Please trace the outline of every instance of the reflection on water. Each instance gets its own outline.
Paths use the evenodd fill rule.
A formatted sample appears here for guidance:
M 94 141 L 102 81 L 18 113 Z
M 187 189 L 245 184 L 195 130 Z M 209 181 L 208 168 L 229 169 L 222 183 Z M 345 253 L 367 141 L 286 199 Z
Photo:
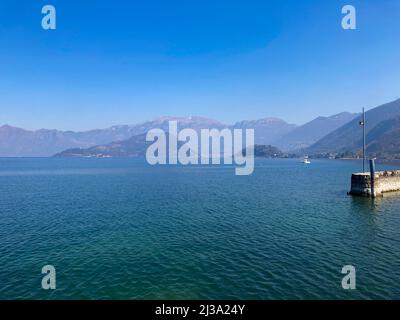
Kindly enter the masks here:
M 380 198 L 372 198 L 356 196 L 349 196 L 351 197 L 352 207 L 352 211 L 357 212 L 363 213 L 369 216 L 373 217 L 374 216 L 369 213 L 378 214 L 379 212 L 379 207 L 383 204 L 382 200 L 384 199 Z
M 364 197 L 360 196 L 351 196 L 353 209 L 356 212 L 372 213 L 376 214 L 383 213 L 387 207 L 393 205 L 397 204 L 400 200 L 400 192 L 389 192 L 375 198 Z

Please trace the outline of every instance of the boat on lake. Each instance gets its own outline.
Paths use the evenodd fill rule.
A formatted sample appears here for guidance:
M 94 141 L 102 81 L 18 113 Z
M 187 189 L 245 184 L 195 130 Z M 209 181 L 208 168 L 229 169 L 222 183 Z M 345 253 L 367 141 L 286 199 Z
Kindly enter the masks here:
M 308 157 L 309 156 L 305 156 L 302 161 L 302 163 L 307 164 L 311 164 L 311 162 Z

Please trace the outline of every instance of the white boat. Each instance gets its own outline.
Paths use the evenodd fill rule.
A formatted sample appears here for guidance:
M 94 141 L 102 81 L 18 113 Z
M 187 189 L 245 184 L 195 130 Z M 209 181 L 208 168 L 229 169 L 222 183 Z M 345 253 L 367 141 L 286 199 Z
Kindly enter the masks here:
M 305 156 L 303 160 L 301 161 L 305 164 L 311 164 L 311 162 L 308 157 L 309 156 Z

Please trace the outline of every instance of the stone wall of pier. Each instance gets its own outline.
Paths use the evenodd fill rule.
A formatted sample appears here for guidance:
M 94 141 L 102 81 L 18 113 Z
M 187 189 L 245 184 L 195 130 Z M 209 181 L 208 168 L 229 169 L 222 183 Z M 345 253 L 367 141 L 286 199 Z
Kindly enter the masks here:
M 380 171 L 375 173 L 375 192 L 376 196 L 380 196 L 387 192 L 400 191 L 400 169 L 395 171 Z M 350 194 L 355 195 L 368 196 L 372 196 L 371 184 L 371 180 L 370 173 L 353 173 L 351 180 L 351 189 Z

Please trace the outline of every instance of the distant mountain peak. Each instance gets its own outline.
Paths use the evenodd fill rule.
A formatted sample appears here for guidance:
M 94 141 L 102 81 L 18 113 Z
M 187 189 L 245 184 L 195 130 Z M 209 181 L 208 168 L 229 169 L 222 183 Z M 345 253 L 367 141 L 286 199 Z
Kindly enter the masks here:
M 254 129 L 255 135 L 255 143 L 261 145 L 266 145 L 270 144 L 296 128 L 297 126 L 293 124 L 290 124 L 281 119 L 272 117 L 261 118 L 263 119 L 253 120 L 245 120 L 236 123 L 231 127 L 241 129 Z
M 147 121 L 146 123 L 154 122 L 155 123 L 164 123 L 170 121 L 176 121 L 183 124 L 184 123 L 197 123 L 195 122 L 202 123 L 213 123 L 221 125 L 223 124 L 220 121 L 210 118 L 198 116 L 179 117 L 175 116 L 161 116 L 163 117 L 158 117 L 154 119 L 151 121 Z
M 355 119 L 345 124 L 319 140 L 308 148 L 307 152 L 310 154 L 336 153 L 351 152 L 357 152 L 362 144 L 362 131 L 359 124 L 359 114 L 356 114 Z M 381 105 L 366 112 L 367 144 L 377 141 L 382 144 L 381 139 L 388 131 L 390 129 L 388 125 L 379 126 L 390 120 L 400 116 L 400 99 Z M 383 153 L 397 152 L 397 150 L 379 150 Z M 391 123 L 390 121 L 385 123 L 387 124 Z M 377 146 L 376 149 L 380 149 Z
M 260 119 L 257 121 L 264 123 L 287 123 L 287 122 L 279 118 L 273 117 L 268 117 Z
M 255 135 L 255 144 L 264 145 L 274 145 L 284 150 L 292 150 L 299 146 L 306 148 L 314 144 L 310 149 L 310 154 L 315 150 L 326 150 L 346 148 L 349 143 L 358 146 L 360 137 L 357 114 L 346 112 L 342 112 L 328 117 L 319 117 L 301 126 L 294 125 L 275 117 L 266 117 L 261 119 L 240 121 L 231 126 L 222 123 L 214 119 L 198 116 L 177 117 L 173 116 L 164 116 L 148 121 L 132 125 L 117 125 L 104 129 L 98 129 L 78 132 L 41 129 L 37 130 L 26 130 L 6 124 L 0 126 L 0 156 L 50 156 L 67 149 L 80 148 L 85 149 L 114 142 L 113 146 L 118 146 L 118 141 L 124 141 L 133 137 L 142 135 L 154 128 L 160 128 L 168 132 L 168 121 L 177 121 L 179 129 L 186 128 L 191 128 L 195 130 L 216 128 L 217 129 L 227 128 L 234 129 L 254 129 Z M 394 116 L 400 115 L 400 99 L 367 111 L 367 127 L 369 131 L 381 121 L 390 119 Z M 388 122 L 380 131 L 386 130 L 392 122 Z M 377 129 L 371 134 L 379 134 Z M 335 130 L 336 134 L 331 135 Z M 398 122 L 393 122 L 396 126 Z
M 325 116 L 320 116 L 309 122 L 303 125 L 298 127 L 284 136 L 279 140 L 273 142 L 276 146 L 286 151 L 292 151 L 308 147 L 326 135 L 352 120 L 358 115 L 347 112 L 342 112 L 325 118 Z
M 1 126 L 0 125 L 0 129 L 12 129 L 16 127 L 10 126 L 9 124 L 5 124 Z
M 254 120 L 243 120 L 239 122 L 236 123 L 239 124 L 243 124 L 247 123 L 258 124 L 267 124 L 265 125 L 272 124 L 288 124 L 287 122 L 279 118 L 273 117 L 267 117 L 263 118 Z
M 329 117 L 327 118 L 336 119 L 344 117 L 352 116 L 356 116 L 360 113 L 358 113 L 342 112 L 337 114 L 336 114 Z

